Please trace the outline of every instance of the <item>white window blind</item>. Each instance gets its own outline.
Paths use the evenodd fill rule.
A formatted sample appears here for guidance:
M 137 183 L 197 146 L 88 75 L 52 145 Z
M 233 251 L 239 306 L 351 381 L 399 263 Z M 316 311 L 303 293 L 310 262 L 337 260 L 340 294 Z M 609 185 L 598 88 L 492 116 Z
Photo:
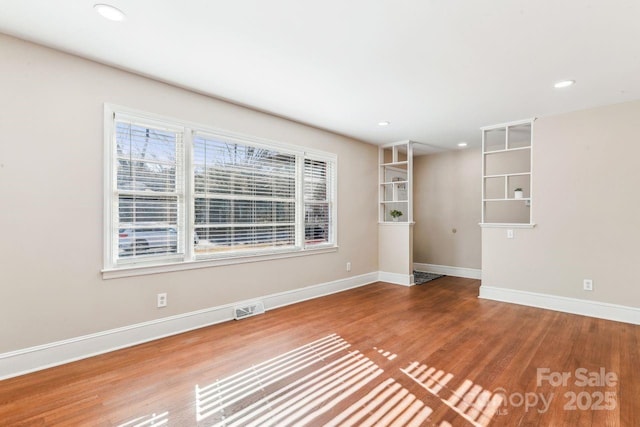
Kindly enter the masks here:
M 196 246 L 196 255 L 242 250 L 252 250 L 295 245 L 295 221 L 296 159 L 295 155 L 197 134 L 193 143 L 194 189 L 194 227 L 201 243 Z
M 115 122 L 115 175 L 116 183 L 112 205 L 114 211 L 112 215 L 114 237 L 113 241 L 117 243 L 115 258 L 121 260 L 131 260 L 175 254 L 183 251 L 181 239 L 183 229 L 180 225 L 184 187 L 182 167 L 183 161 L 182 134 L 177 131 L 118 118 Z
M 214 266 L 230 258 L 279 257 L 284 254 L 328 250 L 336 246 L 335 189 L 335 155 L 318 152 L 307 153 L 302 148 L 211 129 L 205 127 L 128 110 L 113 110 L 106 108 L 105 116 L 107 177 L 105 184 L 105 270 L 146 268 L 165 271 L 179 264 L 211 260 Z
M 304 162 L 304 194 L 305 216 L 305 245 L 308 246 L 327 243 L 331 241 L 331 234 L 332 208 L 331 204 L 332 196 L 332 178 L 331 163 L 321 160 L 316 160 L 307 158 Z

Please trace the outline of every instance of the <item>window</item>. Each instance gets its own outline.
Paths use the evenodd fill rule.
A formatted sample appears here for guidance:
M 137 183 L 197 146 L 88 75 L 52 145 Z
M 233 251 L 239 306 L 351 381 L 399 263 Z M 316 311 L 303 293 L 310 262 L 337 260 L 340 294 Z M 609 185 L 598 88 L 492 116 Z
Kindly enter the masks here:
M 132 121 L 115 120 L 115 142 L 114 165 L 116 169 L 116 181 L 113 196 L 113 206 L 114 210 L 112 230 L 116 234 L 114 250 L 118 259 L 126 260 L 178 253 L 179 219 L 183 217 L 184 181 L 182 176 L 183 151 L 182 134 L 175 130 Z
M 202 243 L 196 245 L 196 254 L 212 254 L 234 250 L 250 251 L 262 248 L 285 247 L 295 247 L 296 212 L 296 155 L 223 140 L 212 136 L 195 135 L 193 146 L 194 186 L 194 230 Z
M 331 178 L 331 165 L 328 161 L 305 159 L 304 172 L 304 191 L 305 213 L 305 246 L 311 246 L 326 243 L 331 241 L 330 235 L 331 229 L 331 201 L 332 197 Z
M 105 203 L 105 271 L 138 267 L 182 264 L 196 261 L 219 260 L 279 254 L 310 252 L 318 249 L 335 247 L 335 170 L 336 160 L 334 155 L 305 150 L 277 143 L 210 130 L 205 127 L 152 117 L 137 113 L 113 111 L 108 105 L 105 109 L 106 151 L 108 157 Z

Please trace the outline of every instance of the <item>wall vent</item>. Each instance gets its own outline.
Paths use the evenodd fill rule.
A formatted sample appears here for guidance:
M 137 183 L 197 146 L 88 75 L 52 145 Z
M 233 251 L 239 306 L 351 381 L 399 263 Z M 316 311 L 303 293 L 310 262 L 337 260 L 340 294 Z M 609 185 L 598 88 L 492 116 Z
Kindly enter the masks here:
M 259 314 L 263 314 L 265 312 L 264 305 L 261 301 L 257 301 L 240 306 L 234 306 L 234 316 L 235 320 L 238 320 Z

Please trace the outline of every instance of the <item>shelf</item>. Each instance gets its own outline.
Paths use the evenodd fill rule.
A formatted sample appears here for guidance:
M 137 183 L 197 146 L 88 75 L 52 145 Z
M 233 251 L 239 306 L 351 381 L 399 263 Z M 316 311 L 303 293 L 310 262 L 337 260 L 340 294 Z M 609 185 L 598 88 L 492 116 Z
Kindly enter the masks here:
M 378 220 L 384 224 L 406 224 L 406 221 L 412 221 L 412 207 L 413 203 L 411 191 L 412 185 L 413 150 L 411 141 L 383 145 L 378 149 Z M 390 213 L 394 210 L 399 210 L 402 214 L 400 222 L 393 222 Z
M 481 226 L 487 227 L 532 228 L 532 194 L 533 168 L 532 161 L 533 139 L 533 119 L 525 120 L 486 127 L 482 128 L 482 218 Z M 515 198 L 516 193 L 527 197 Z M 525 191 L 515 192 L 516 189 Z
M 408 161 L 400 161 L 398 162 L 383 163 L 379 165 L 383 167 L 388 166 L 399 166 L 408 165 Z
M 530 150 L 532 145 L 528 145 L 530 146 L 511 148 L 504 149 L 489 151 L 485 151 L 482 153 L 486 155 L 490 154 L 499 153 L 510 152 L 526 150 Z
M 379 221 L 378 224 L 381 225 L 395 226 L 408 225 L 413 226 L 415 223 L 416 222 L 400 221 L 395 222 L 393 221 Z
M 520 176 L 530 176 L 531 174 L 531 172 L 523 172 L 519 173 L 510 173 L 504 174 L 486 175 L 482 177 L 484 178 L 499 178 L 503 177 Z

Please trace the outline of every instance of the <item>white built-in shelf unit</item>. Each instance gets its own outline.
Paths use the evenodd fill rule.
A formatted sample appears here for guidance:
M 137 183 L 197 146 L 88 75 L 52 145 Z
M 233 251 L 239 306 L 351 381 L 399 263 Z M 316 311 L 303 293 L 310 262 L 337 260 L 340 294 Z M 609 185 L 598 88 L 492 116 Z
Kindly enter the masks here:
M 533 227 L 532 214 L 532 163 L 533 129 L 534 119 L 528 119 L 519 121 L 496 125 L 482 128 L 482 219 L 481 226 L 506 227 Z
M 384 223 L 412 223 L 413 219 L 412 210 L 412 187 L 413 150 L 411 141 L 403 141 L 381 146 L 379 150 L 379 222 Z M 401 216 L 395 219 L 390 215 L 393 210 L 402 212 Z

